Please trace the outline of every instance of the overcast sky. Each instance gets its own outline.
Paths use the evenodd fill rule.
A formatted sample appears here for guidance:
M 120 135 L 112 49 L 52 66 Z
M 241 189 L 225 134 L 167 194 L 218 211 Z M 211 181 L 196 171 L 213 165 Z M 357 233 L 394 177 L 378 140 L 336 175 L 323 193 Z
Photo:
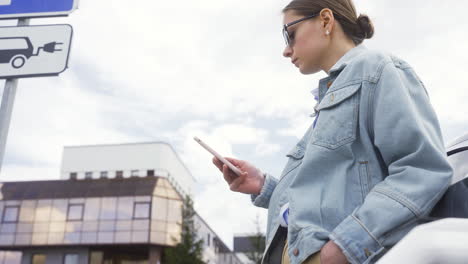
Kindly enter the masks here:
M 4 163 L 0 176 L 0 181 L 58 179 L 63 146 L 161 141 L 171 143 L 198 181 L 195 199 L 197 211 L 230 247 L 233 234 L 255 231 L 254 221 L 258 213 L 264 227 L 266 223 L 266 211 L 252 207 L 249 196 L 230 192 L 221 175 L 211 164 L 211 157 L 192 140 L 197 135 L 225 155 L 247 160 L 263 170 L 277 176 L 286 162 L 285 155 L 303 134 L 312 121 L 309 115 L 313 110 L 314 102 L 310 90 L 316 88 L 324 73 L 308 76 L 302 76 L 291 63 L 281 55 L 284 45 L 281 33 L 281 10 L 289 1 L 256 0 L 252 1 L 226 0 L 182 1 L 141 0 L 136 2 L 123 0 L 103 1 L 80 0 L 80 7 L 67 18 L 33 19 L 30 25 L 67 23 L 73 25 L 74 31 L 69 69 L 58 77 L 20 79 L 16 97 Z M 374 22 L 376 30 L 374 39 L 364 41 L 367 48 L 388 51 L 409 62 L 425 83 L 440 121 L 446 144 L 468 131 L 467 101 L 468 97 L 468 51 L 468 21 L 466 17 L 468 2 L 451 0 L 356 0 L 358 13 L 367 13 Z M 17 21 L 0 21 L 0 25 L 15 25 Z M 5 81 L 0 81 L 1 92 Z

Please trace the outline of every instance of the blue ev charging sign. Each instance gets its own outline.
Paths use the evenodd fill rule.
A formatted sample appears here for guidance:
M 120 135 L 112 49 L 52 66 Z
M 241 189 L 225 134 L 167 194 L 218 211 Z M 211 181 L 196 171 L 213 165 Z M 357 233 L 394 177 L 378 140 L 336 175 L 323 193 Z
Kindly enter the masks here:
M 0 0 L 0 19 L 7 19 L 25 17 L 40 17 L 61 16 L 65 16 L 69 14 L 75 10 L 78 5 L 78 0 Z
M 0 79 L 24 77 L 51 76 L 57 75 L 66 70 L 68 63 L 73 31 L 71 25 L 62 25 L 31 26 L 11 27 L 0 27 Z

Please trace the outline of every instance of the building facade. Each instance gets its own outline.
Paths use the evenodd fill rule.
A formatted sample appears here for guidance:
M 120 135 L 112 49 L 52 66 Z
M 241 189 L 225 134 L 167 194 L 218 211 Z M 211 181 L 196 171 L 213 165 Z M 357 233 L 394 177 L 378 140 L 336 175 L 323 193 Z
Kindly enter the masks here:
M 143 144 L 105 145 L 98 152 L 99 146 L 65 148 L 62 164 L 62 180 L 50 181 L 6 182 L 0 185 L 0 264 L 152 264 L 164 264 L 164 249 L 176 245 L 180 240 L 181 232 L 183 197 L 190 192 L 194 182 L 193 178 L 172 149 L 167 144 L 157 143 Z M 194 220 L 198 230 L 198 234 L 204 241 L 204 260 L 210 264 L 243 264 L 239 260 L 200 216 L 196 215 Z M 163 148 L 158 153 L 166 155 L 167 167 L 162 163 L 146 164 L 135 164 L 136 157 L 157 153 L 157 148 Z M 129 164 L 113 164 L 126 162 L 120 155 L 131 155 Z M 115 154 L 106 157 L 110 150 L 118 151 L 119 155 Z M 137 147 L 143 147 L 141 154 L 136 151 Z M 99 161 L 107 162 L 107 166 L 99 165 Z M 82 160 L 74 160 L 83 156 L 87 157 Z M 173 151 L 171 155 L 163 151 Z M 133 176 L 131 171 L 138 171 Z

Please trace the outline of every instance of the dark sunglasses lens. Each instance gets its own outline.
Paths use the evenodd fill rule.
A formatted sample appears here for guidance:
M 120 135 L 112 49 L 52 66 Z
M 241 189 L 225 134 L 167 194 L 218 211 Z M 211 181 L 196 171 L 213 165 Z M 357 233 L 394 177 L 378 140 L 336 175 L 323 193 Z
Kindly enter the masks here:
M 286 29 L 284 27 L 283 29 L 283 35 L 286 45 L 289 45 L 290 40 L 289 35 Z

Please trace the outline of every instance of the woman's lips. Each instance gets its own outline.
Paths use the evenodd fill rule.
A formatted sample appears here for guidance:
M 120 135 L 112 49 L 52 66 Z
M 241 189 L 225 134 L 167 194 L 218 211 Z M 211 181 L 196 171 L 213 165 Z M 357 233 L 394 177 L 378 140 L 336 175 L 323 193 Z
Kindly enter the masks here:
M 296 64 L 298 60 L 297 58 L 295 59 L 294 60 L 293 58 L 292 63 L 297 66 L 297 64 Z

